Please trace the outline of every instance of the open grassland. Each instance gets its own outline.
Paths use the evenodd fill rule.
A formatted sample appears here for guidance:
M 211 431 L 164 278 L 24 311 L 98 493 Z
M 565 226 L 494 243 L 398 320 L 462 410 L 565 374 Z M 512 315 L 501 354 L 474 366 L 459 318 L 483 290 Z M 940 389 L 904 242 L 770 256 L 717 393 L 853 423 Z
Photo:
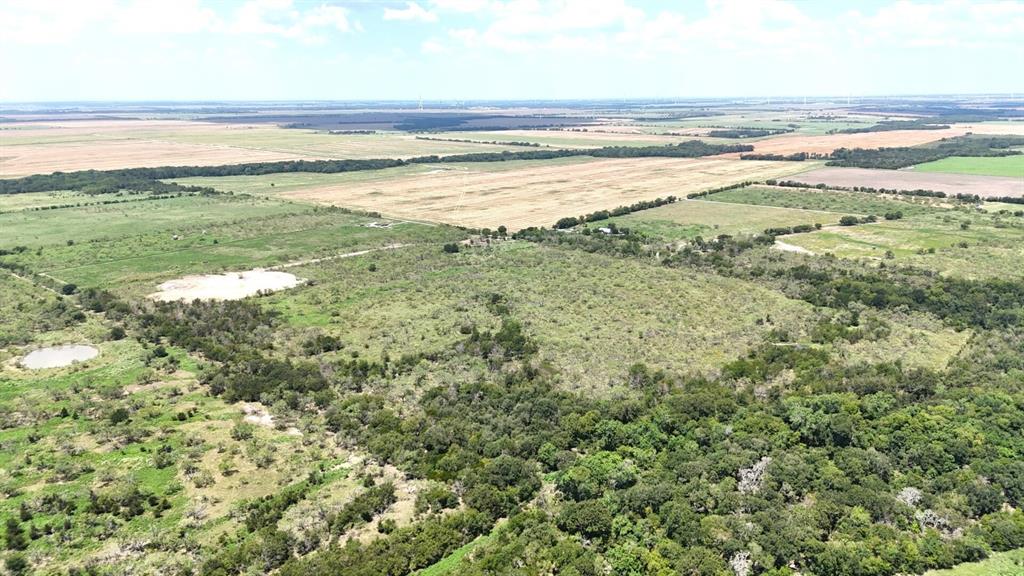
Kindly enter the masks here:
M 466 337 L 459 329 L 468 324 L 490 329 L 496 321 L 486 308 L 490 293 L 503 294 L 512 314 L 538 342 L 543 352 L 562 372 L 562 385 L 568 389 L 601 390 L 623 383 L 630 365 L 637 362 L 682 372 L 713 372 L 716 366 L 745 352 L 774 327 L 798 334 L 814 310 L 808 305 L 747 282 L 627 260 L 516 242 L 447 256 L 435 247 L 402 249 L 298 268 L 295 273 L 316 280 L 316 285 L 272 296 L 267 300 L 297 326 L 317 326 L 343 339 L 349 347 L 375 360 L 384 352 L 433 351 L 451 346 Z M 712 327 L 702 320 L 709 317 L 717 318 Z M 376 264 L 376 271 L 368 272 L 369 262 Z
M 1000 157 L 952 157 L 917 165 L 911 169 L 915 172 L 932 172 L 1011 177 L 1024 180 L 1024 154 L 1020 155 Z
M 169 228 L 157 217 L 151 223 L 147 214 L 139 215 L 132 227 L 102 229 L 92 240 L 50 245 L 40 250 L 33 249 L 6 258 L 60 282 L 69 282 L 85 287 L 97 287 L 135 296 L 152 293 L 158 283 L 187 274 L 238 271 L 383 247 L 396 243 L 441 242 L 461 239 L 462 235 L 456 229 L 411 223 L 396 223 L 386 228 L 368 227 L 370 222 L 385 222 L 380 219 L 350 214 L 338 210 L 299 206 L 299 210 L 268 214 L 248 213 L 248 218 L 241 218 L 243 211 L 236 212 L 236 218 L 207 224 L 188 219 L 172 222 L 178 225 Z M 48 211 L 63 214 L 72 222 L 80 218 L 73 209 Z M 65 223 L 58 218 L 50 223 L 58 229 Z M 198 216 L 202 205 L 193 207 Z
M 744 188 L 729 190 L 711 195 L 701 200 L 712 202 L 722 202 L 734 204 L 744 204 L 834 212 L 853 215 L 867 215 L 872 214 L 881 216 L 888 212 L 901 212 L 906 215 L 926 213 L 944 210 L 939 200 L 921 197 L 885 196 L 873 194 L 809 188 L 803 189 L 787 187 L 751 186 Z
M 15 194 L 6 194 L 0 195 L 0 213 L 34 209 L 60 205 L 98 203 L 111 197 L 96 197 L 72 191 L 55 191 L 53 192 L 46 192 Z
M 450 229 L 401 223 L 382 228 L 366 226 L 381 219 L 259 196 L 191 196 L 154 200 L 130 197 L 131 202 L 0 214 L 0 247 L 24 246 L 28 249 L 6 259 L 57 281 L 124 292 L 151 291 L 156 283 L 182 274 L 239 270 L 386 246 L 399 237 L 415 241 L 443 241 L 461 238 Z
M 835 227 L 807 234 L 790 235 L 783 238 L 787 243 L 802 247 L 818 254 L 829 254 L 849 258 L 864 258 L 875 261 L 907 265 L 933 270 L 945 275 L 969 278 L 1024 278 L 1024 218 L 980 212 L 972 213 L 961 209 L 954 212 L 914 216 L 900 220 L 846 227 Z
M 987 559 L 979 562 L 966 563 L 950 569 L 927 571 L 924 576 L 1019 576 L 1024 573 L 1024 549 L 1017 549 L 1008 552 L 994 553 Z
M 273 126 L 156 120 L 123 120 L 119 121 L 43 122 L 21 123 L 15 128 L 0 131 L 0 177 L 9 178 L 62 171 L 179 165 L 213 165 L 303 159 L 362 158 L 395 158 L 522 149 L 512 146 L 420 140 L 405 133 L 384 133 L 368 135 L 331 134 L 312 130 L 286 129 Z
M 860 186 L 905 190 L 925 189 L 944 192 L 951 195 L 960 193 L 977 195 L 983 198 L 1009 196 L 1024 197 L 1024 178 L 970 175 L 910 170 L 893 170 L 835 167 L 826 167 L 802 173 L 790 179 L 813 186 L 821 184 L 829 186 L 851 187 Z
M 732 235 L 762 233 L 766 228 L 787 227 L 804 224 L 835 224 L 843 214 L 824 211 L 691 200 L 682 201 L 593 223 L 591 227 L 602 227 L 614 222 L 616 226 L 668 241 L 690 239 L 699 236 L 708 239 L 724 234 Z
M 0 248 L 21 245 L 34 247 L 117 238 L 138 234 L 143 231 L 154 232 L 162 230 L 181 232 L 254 218 L 275 217 L 311 212 L 312 207 L 259 197 L 222 195 L 224 196 L 187 196 L 150 200 L 141 195 L 138 201 L 34 211 L 25 211 L 0 214 Z M 108 196 L 97 196 L 94 201 L 106 200 Z M 82 202 L 89 202 L 88 197 L 83 197 Z
M 502 224 L 513 230 L 529 226 L 551 225 L 560 218 L 671 195 L 683 196 L 689 193 L 751 180 L 785 177 L 807 168 L 803 163 L 738 161 L 717 159 L 636 158 L 632 159 L 603 159 L 567 164 L 536 161 L 517 169 L 495 172 L 468 167 L 464 170 L 439 170 L 416 174 L 399 174 L 392 179 L 294 189 L 281 195 L 286 198 L 377 211 L 393 217 L 426 220 L 470 226 L 495 228 Z M 258 177 L 271 182 L 276 175 Z

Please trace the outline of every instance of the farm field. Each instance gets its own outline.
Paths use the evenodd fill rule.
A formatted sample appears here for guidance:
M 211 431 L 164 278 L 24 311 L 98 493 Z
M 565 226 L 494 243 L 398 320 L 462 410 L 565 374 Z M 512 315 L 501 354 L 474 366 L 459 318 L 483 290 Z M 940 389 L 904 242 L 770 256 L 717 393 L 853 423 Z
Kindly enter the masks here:
M 802 173 L 791 179 L 812 186 L 820 184 L 845 187 L 864 186 L 868 187 L 907 190 L 925 189 L 944 192 L 950 195 L 959 194 L 975 194 L 983 198 L 1009 196 L 1024 197 L 1024 178 L 955 174 L 935 172 L 922 172 L 915 170 L 889 170 L 854 168 L 826 167 Z
M 804 224 L 835 224 L 843 214 L 818 210 L 736 204 L 698 200 L 682 200 L 674 203 L 594 223 L 591 228 L 606 226 L 610 223 L 653 237 L 669 241 L 689 239 L 699 236 L 708 239 L 724 234 L 760 234 L 767 228 L 792 226 Z
M 834 212 L 853 215 L 875 215 L 880 217 L 889 212 L 901 212 L 905 215 L 927 213 L 944 210 L 940 200 L 922 197 L 890 196 L 856 192 L 848 192 L 833 190 L 824 191 L 813 188 L 806 189 L 787 187 L 759 186 L 750 186 L 742 188 L 728 190 L 705 197 L 701 199 L 710 202 L 719 202 Z
M 469 226 L 495 228 L 502 224 L 513 230 L 531 226 L 550 226 L 560 218 L 669 195 L 684 196 L 688 193 L 738 183 L 749 179 L 786 177 L 808 168 L 804 163 L 739 161 L 714 159 L 637 158 L 633 159 L 602 159 L 565 165 L 537 161 L 518 169 L 495 172 L 468 170 L 429 172 L 386 180 L 340 185 L 317 186 L 292 190 L 280 196 L 290 199 L 379 211 L 391 217 L 424 220 Z M 276 176 L 257 177 L 268 181 Z
M 915 172 L 927 172 L 950 173 L 1011 177 L 1024 180 L 1024 154 L 1012 156 L 1000 157 L 952 157 L 913 166 L 911 170 Z
M 838 148 L 869 148 L 915 146 L 932 142 L 942 139 L 966 134 L 969 130 L 958 125 L 947 129 L 931 130 L 900 130 L 847 134 L 783 134 L 753 142 L 755 154 L 778 154 L 782 155 L 802 152 L 822 154 L 829 154 Z
M 549 166 L 568 166 L 596 161 L 593 157 L 575 156 L 541 161 L 529 160 L 517 160 L 493 162 L 415 164 L 383 169 L 335 173 L 314 173 L 298 172 L 251 176 L 227 176 L 179 178 L 172 181 L 183 185 L 211 187 L 224 192 L 278 196 L 292 192 L 321 187 L 376 183 L 391 183 L 404 177 L 425 176 L 442 174 L 495 173 L 526 169 L 540 165 Z
M 343 135 L 309 130 L 280 128 L 273 126 L 176 121 L 123 120 L 50 123 L 23 123 L 0 132 L 0 177 L 8 178 L 61 171 L 181 165 L 212 165 L 304 159 L 357 158 L 405 158 L 417 156 L 499 151 L 518 147 L 420 140 L 406 133 L 382 133 L 367 135 Z
M 816 254 L 831 254 L 847 258 L 864 258 L 870 261 L 908 265 L 936 271 L 944 275 L 975 279 L 1024 277 L 1024 267 L 1018 266 L 1024 259 L 1024 219 L 1017 216 L 959 211 L 915 216 L 895 221 L 882 221 L 872 224 L 844 227 L 835 227 L 810 233 L 782 237 L 785 242 L 807 249 Z M 886 258 L 887 252 L 892 252 L 893 259 Z

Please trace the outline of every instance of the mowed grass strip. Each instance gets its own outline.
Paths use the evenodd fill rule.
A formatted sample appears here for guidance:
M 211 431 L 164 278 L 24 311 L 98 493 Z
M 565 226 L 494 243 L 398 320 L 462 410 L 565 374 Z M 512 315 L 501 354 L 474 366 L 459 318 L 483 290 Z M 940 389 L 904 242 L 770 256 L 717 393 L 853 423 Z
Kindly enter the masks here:
M 590 224 L 591 228 L 605 227 L 614 222 L 616 226 L 668 241 L 690 239 L 698 236 L 710 238 L 723 234 L 731 235 L 760 233 L 768 228 L 820 223 L 824 225 L 837 223 L 842 214 L 823 211 L 690 200 L 682 200 L 674 203 Z
M 623 383 L 630 365 L 639 362 L 676 371 L 709 373 L 754 346 L 774 327 L 798 335 L 813 311 L 811 306 L 749 282 L 606 256 L 515 242 L 491 248 L 465 250 L 457 254 L 443 254 L 439 247 L 409 248 L 297 268 L 292 272 L 316 280 L 316 285 L 270 296 L 266 301 L 289 317 L 295 326 L 318 326 L 346 341 L 348 350 L 356 350 L 370 358 L 379 358 L 383 352 L 429 352 L 449 348 L 466 336 L 459 331 L 465 326 L 493 329 L 498 321 L 486 306 L 492 293 L 504 295 L 513 315 L 537 341 L 545 355 L 561 370 L 563 387 L 578 390 L 605 390 Z
M 935 172 L 1015 177 L 1024 180 L 1024 154 L 1011 156 L 999 157 L 951 157 L 914 166 L 912 170 L 916 172 Z
M 1018 217 L 958 211 L 942 214 L 920 215 L 900 220 L 846 227 L 835 227 L 807 234 L 783 236 L 785 242 L 805 248 L 817 254 L 831 254 L 847 258 L 861 258 L 929 269 L 946 275 L 973 279 L 994 278 L 1024 278 L 1024 219 Z
M 729 190 L 711 195 L 701 199 L 705 201 L 816 210 L 853 215 L 867 215 L 872 214 L 880 216 L 890 212 L 901 212 L 906 216 L 940 211 L 944 209 L 937 200 L 928 198 L 883 196 L 869 193 L 782 187 L 753 186 L 744 188 Z

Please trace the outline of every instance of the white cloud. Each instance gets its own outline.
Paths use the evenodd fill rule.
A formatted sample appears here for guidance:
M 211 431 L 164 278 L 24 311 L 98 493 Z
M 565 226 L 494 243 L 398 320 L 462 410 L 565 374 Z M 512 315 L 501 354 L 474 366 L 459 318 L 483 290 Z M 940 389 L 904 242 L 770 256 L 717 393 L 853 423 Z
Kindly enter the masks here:
M 426 10 L 415 2 L 410 1 L 406 3 L 406 8 L 402 9 L 385 8 L 383 16 L 384 20 L 432 22 L 436 22 L 437 18 L 436 14 Z
M 425 54 L 439 54 L 446 53 L 449 51 L 447 47 L 436 39 L 432 38 L 421 43 L 420 51 Z
M 190 34 L 219 29 L 222 25 L 214 10 L 201 5 L 200 0 L 179 0 L 175 2 L 168 2 L 161 0 L 135 0 L 117 9 L 111 23 L 111 28 L 118 33 L 131 34 L 154 34 L 161 35 Z
M 437 9 L 458 12 L 471 12 L 480 11 L 487 7 L 489 0 L 431 0 L 430 4 Z
M 13 0 L 0 3 L 0 41 L 7 43 L 30 44 L 57 44 L 68 43 L 76 39 L 81 33 L 110 17 L 116 8 L 115 0 L 98 0 L 94 2 L 59 1 L 47 2 L 32 0 Z
M 0 42 L 22 44 L 52 44 L 71 43 L 84 34 L 145 35 L 156 39 L 183 34 L 230 34 L 259 36 L 264 43 L 277 37 L 311 43 L 323 42 L 329 33 L 347 33 L 359 27 L 350 23 L 347 10 L 340 6 L 324 3 L 313 5 L 292 0 L 247 0 L 230 13 L 220 15 L 213 9 L 217 5 L 209 0 L 52 0 L 43 1 L 9 0 L 0 3 Z

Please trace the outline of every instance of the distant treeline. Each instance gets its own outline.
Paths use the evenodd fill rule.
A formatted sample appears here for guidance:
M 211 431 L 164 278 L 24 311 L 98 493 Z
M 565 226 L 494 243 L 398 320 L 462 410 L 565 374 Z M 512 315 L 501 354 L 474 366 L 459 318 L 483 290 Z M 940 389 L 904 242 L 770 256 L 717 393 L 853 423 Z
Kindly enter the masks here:
M 741 154 L 740 159 L 745 160 L 778 161 L 804 161 L 808 159 L 825 159 L 830 156 L 818 153 L 799 152 L 786 155 L 774 154 L 760 154 L 756 153 L 752 154 Z
M 378 132 L 375 130 L 329 130 L 327 133 L 331 135 L 373 135 Z
M 832 186 L 824 184 L 811 185 L 797 181 L 769 179 L 765 181 L 765 185 L 798 188 L 810 188 L 822 190 L 830 190 L 854 192 L 860 192 L 876 194 L 883 194 L 939 198 L 945 198 L 949 197 L 967 200 L 979 200 L 979 196 L 958 194 L 954 196 L 949 196 L 945 192 L 921 189 L 909 190 L 890 189 L 861 186 L 848 187 L 840 186 Z
M 840 133 L 847 134 L 862 133 L 879 132 L 899 130 L 936 130 L 950 128 L 948 124 L 937 123 L 936 119 L 928 118 L 922 118 L 911 120 L 892 120 L 882 121 L 877 124 L 867 127 L 849 128 L 829 131 L 829 133 Z
M 727 138 L 751 138 L 760 137 L 783 134 L 794 131 L 791 129 L 777 129 L 755 128 L 741 128 L 737 128 L 717 129 L 709 131 L 708 136 L 712 137 Z
M 299 172 L 322 173 L 334 173 L 391 168 L 411 164 L 465 162 L 489 162 L 523 160 L 543 160 L 579 156 L 606 158 L 669 157 L 697 157 L 753 150 L 751 145 L 719 145 L 693 140 L 672 145 L 635 147 L 619 146 L 590 149 L 535 150 L 512 152 L 475 153 L 441 156 L 433 155 L 408 159 L 316 160 L 301 160 L 209 166 L 172 166 L 148 168 L 135 168 L 101 171 L 93 170 L 30 176 L 16 179 L 0 180 L 0 194 L 9 194 L 63 190 L 79 191 L 92 194 L 117 192 L 123 190 L 146 191 L 160 193 L 193 192 L 214 192 L 212 188 L 167 183 L 161 180 L 195 177 L 217 177 Z
M 185 196 L 214 195 L 219 195 L 220 193 L 212 190 L 210 191 L 185 193 L 161 194 L 154 194 L 137 197 L 121 198 L 87 202 L 79 202 L 28 207 L 18 210 L 0 211 L 0 214 L 18 212 L 41 211 L 92 206 L 105 205 L 177 198 Z
M 583 223 L 600 221 L 608 219 L 612 217 L 622 216 L 630 213 L 653 208 L 676 202 L 678 198 L 674 196 L 669 196 L 665 198 L 660 198 L 650 201 L 642 201 L 629 205 L 625 205 L 614 208 L 610 210 L 602 210 L 577 217 L 566 217 L 558 220 L 554 226 L 557 229 L 564 229 L 571 228 Z
M 541 144 L 535 142 L 519 141 L 499 141 L 493 140 L 489 141 L 466 139 L 445 138 L 422 136 L 416 136 L 416 139 L 421 140 L 464 143 L 501 145 L 531 147 L 541 147 Z
M 686 199 L 692 199 L 704 197 L 714 194 L 730 190 L 744 188 L 753 184 L 755 182 L 749 181 L 745 181 L 740 183 L 730 185 L 688 194 Z
M 1022 154 L 1011 147 L 1024 145 L 1024 137 L 1014 136 L 980 137 L 965 136 L 943 140 L 934 147 L 901 147 L 870 149 L 857 148 L 853 149 L 841 148 L 834 150 L 827 165 L 831 166 L 888 169 L 896 169 L 937 160 L 953 156 L 988 157 L 999 157 Z
M 769 228 L 764 230 L 764 235 L 774 238 L 776 236 L 811 232 L 815 230 L 819 230 L 823 227 L 821 223 L 816 223 L 812 224 L 802 224 L 789 227 L 777 227 Z

